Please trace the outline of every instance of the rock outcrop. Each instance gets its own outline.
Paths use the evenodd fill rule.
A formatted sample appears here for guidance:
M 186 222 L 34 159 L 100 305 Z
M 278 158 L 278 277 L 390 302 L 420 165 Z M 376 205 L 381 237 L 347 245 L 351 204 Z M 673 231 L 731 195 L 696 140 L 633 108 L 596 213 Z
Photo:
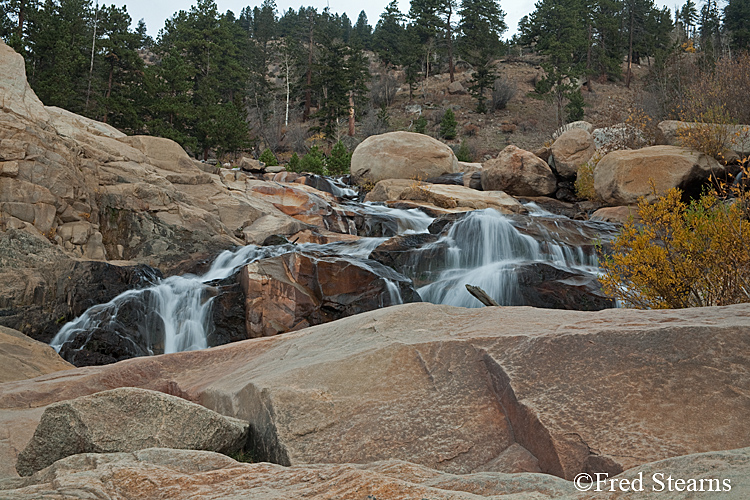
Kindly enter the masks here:
M 672 188 L 676 187 L 692 195 L 699 195 L 704 182 L 708 180 L 710 175 L 716 175 L 723 172 L 723 168 L 717 161 L 703 153 L 675 146 L 655 146 L 636 150 L 625 150 L 611 152 L 601 159 L 594 172 L 594 187 L 599 198 L 609 205 L 636 205 L 642 196 L 652 202 Z M 652 189 L 652 182 L 655 189 L 655 194 Z
M 0 383 L 31 378 L 58 371 L 71 369 L 75 367 L 64 360 L 48 345 L 34 340 L 13 329 L 0 326 L 0 367 Z
M 536 458 L 540 471 L 570 479 L 580 472 L 615 472 L 670 457 L 750 445 L 750 439 L 742 431 L 750 406 L 750 378 L 745 371 L 725 369 L 750 365 L 750 305 L 665 311 L 610 310 L 587 312 L 534 309 L 529 307 L 466 309 L 426 304 L 408 304 L 361 314 L 287 335 L 244 341 L 206 350 L 135 359 L 102 367 L 91 367 L 0 385 L 0 428 L 13 429 L 12 439 L 0 440 L 0 463 L 16 463 L 15 450 L 25 448 L 43 406 L 119 386 L 134 386 L 178 394 L 218 412 L 250 422 L 253 452 L 258 460 L 290 465 L 320 463 L 361 463 L 398 458 L 450 473 L 466 473 L 482 469 L 516 443 Z
M 266 463 L 244 464 L 214 452 L 152 448 L 131 453 L 83 454 L 66 458 L 29 478 L 0 480 L 0 495 L 20 500 L 34 500 L 42 497 L 78 499 L 123 497 L 128 498 L 150 498 L 167 491 L 172 499 L 240 500 L 248 498 L 259 500 L 286 500 L 290 498 L 307 498 L 313 500 L 351 499 L 356 500 L 412 500 L 422 498 L 438 500 L 468 500 L 518 498 L 546 500 L 607 499 L 635 499 L 653 495 L 670 500 L 682 499 L 691 494 L 742 499 L 750 495 L 750 448 L 690 455 L 647 464 L 613 477 L 629 481 L 622 483 L 626 491 L 621 491 L 617 481 L 613 492 L 609 482 L 600 486 L 599 491 L 578 492 L 571 482 L 543 474 L 508 474 L 493 472 L 457 475 L 438 471 L 404 461 L 390 460 L 366 464 L 324 464 L 290 467 Z M 675 479 L 688 478 L 677 490 Z M 653 481 L 654 474 L 663 481 L 664 487 Z M 695 480 L 695 487 L 688 491 L 689 478 Z M 671 491 L 667 490 L 668 476 L 673 478 Z M 644 492 L 638 491 L 642 476 Z
M 369 137 L 360 144 L 352 154 L 351 173 L 355 181 L 375 183 L 385 179 L 403 179 L 422 180 L 439 176 L 444 174 L 461 172 L 457 159 L 450 147 L 427 135 L 408 132 L 392 132 Z
M 370 193 L 366 196 L 366 201 L 378 202 L 397 201 L 401 200 L 427 203 L 435 207 L 458 211 L 479 210 L 489 208 L 495 209 L 502 213 L 525 213 L 523 205 L 514 198 L 501 191 L 479 191 L 464 186 L 440 184 L 433 184 L 402 179 L 390 179 L 378 182 Z
M 551 148 L 551 164 L 559 176 L 565 178 L 575 178 L 579 167 L 589 161 L 593 156 L 595 152 L 594 141 L 590 132 L 582 128 L 574 127 L 564 132 L 556 139 Z
M 136 388 L 119 388 L 50 405 L 45 410 L 30 442 L 18 457 L 16 468 L 20 476 L 28 476 L 52 464 L 62 458 L 83 453 L 104 453 L 133 451 L 156 447 L 212 451 L 228 453 L 242 450 L 247 442 L 248 424 L 237 419 L 223 416 L 204 407 L 177 397 L 158 392 Z
M 547 163 L 532 153 L 511 145 L 506 147 L 496 158 L 486 162 L 481 173 L 481 183 L 483 191 L 503 191 L 512 196 L 546 196 L 554 193 L 557 188 L 557 181 L 556 177 Z
M 239 279 L 245 296 L 245 324 L 248 337 L 270 336 L 328 322 L 363 312 L 406 302 L 417 302 L 422 300 L 413 288 L 410 280 L 378 262 L 341 256 L 327 256 L 313 253 L 292 252 L 276 257 L 259 260 L 246 266 L 241 270 Z

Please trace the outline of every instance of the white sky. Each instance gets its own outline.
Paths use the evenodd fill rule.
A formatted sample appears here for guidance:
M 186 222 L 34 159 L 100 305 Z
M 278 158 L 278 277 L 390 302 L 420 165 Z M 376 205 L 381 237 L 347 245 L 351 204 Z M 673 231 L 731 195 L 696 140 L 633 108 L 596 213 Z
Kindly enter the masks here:
M 195 2 L 172 0 L 104 0 L 102 4 L 113 4 L 121 6 L 125 5 L 135 24 L 141 17 L 145 20 L 149 34 L 154 37 L 164 25 L 164 21 L 180 10 L 189 10 Z M 383 11 L 390 0 L 275 0 L 280 14 L 291 8 L 298 10 L 300 6 L 312 6 L 321 11 L 328 5 L 332 12 L 340 14 L 346 13 L 354 25 L 361 10 L 366 12 L 370 25 L 374 27 Z M 534 10 L 535 0 L 500 0 L 501 7 L 506 13 L 505 19 L 509 29 L 506 33 L 507 38 L 516 32 L 520 18 Z M 243 7 L 260 5 L 263 0 L 216 0 L 217 5 L 220 12 L 232 11 L 238 16 Z M 404 14 L 408 13 L 410 0 L 399 0 L 400 9 Z M 675 1 L 656 0 L 657 5 L 667 6 L 674 12 Z M 701 6 L 703 2 L 698 0 L 697 4 Z M 685 0 L 680 0 L 679 5 L 683 4 Z

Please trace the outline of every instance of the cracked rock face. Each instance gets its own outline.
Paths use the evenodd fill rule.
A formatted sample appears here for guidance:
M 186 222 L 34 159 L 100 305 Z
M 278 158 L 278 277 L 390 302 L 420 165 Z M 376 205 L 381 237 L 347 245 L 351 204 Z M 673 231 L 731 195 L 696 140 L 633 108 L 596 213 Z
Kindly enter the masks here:
M 744 432 L 750 408 L 750 342 L 750 305 L 670 311 L 607 310 L 596 312 L 558 311 L 521 307 L 472 310 L 427 304 L 409 304 L 370 312 L 282 336 L 240 342 L 207 350 L 128 360 L 114 365 L 75 370 L 0 386 L 0 420 L 15 430 L 11 445 L 0 440 L 0 463 L 15 463 L 15 449 L 23 449 L 30 438 L 42 406 L 118 386 L 130 385 L 177 394 L 223 414 L 251 422 L 253 454 L 259 459 L 289 465 L 316 463 L 365 463 L 392 457 L 448 472 L 518 471 L 518 465 L 569 479 L 581 472 L 618 472 L 648 462 L 686 454 L 750 446 L 750 437 Z

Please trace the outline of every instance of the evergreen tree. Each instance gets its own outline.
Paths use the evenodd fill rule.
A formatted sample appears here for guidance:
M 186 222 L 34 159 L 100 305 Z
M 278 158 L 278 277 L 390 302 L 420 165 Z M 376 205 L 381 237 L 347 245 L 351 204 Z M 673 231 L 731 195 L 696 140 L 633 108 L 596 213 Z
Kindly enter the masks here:
M 582 0 L 542 0 L 536 4 L 536 10 L 523 18 L 519 24 L 522 42 L 529 45 L 533 44 L 539 52 L 548 57 L 547 61 L 542 65 L 546 72 L 546 76 L 537 89 L 553 93 L 558 122 L 561 125 L 564 121 L 563 106 L 570 92 L 576 88 L 571 83 L 585 73 L 588 49 L 587 32 L 584 25 L 586 14 Z
M 344 175 L 349 173 L 351 162 L 351 154 L 340 140 L 333 147 L 327 162 L 327 170 L 330 175 Z
M 360 13 L 355 24 L 352 29 L 352 33 L 350 42 L 353 47 L 359 47 L 364 50 L 368 50 L 372 49 L 372 41 L 373 31 L 372 27 L 368 24 L 368 20 L 365 12 L 363 9 Z
M 731 46 L 734 50 L 750 49 L 750 0 L 729 0 L 724 10 L 724 25 L 730 34 Z
M 267 166 L 278 166 L 278 161 L 272 151 L 268 147 L 260 154 L 259 161 L 264 163 Z
M 349 116 L 351 95 L 357 110 L 362 110 L 367 100 L 367 92 L 366 83 L 370 78 L 367 63 L 361 51 L 351 49 L 339 41 L 335 41 L 325 48 L 317 75 L 315 85 L 322 97 L 319 109 L 316 115 L 320 123 L 320 130 L 330 139 L 337 137 L 339 119 Z
M 392 0 L 381 15 L 374 32 L 372 36 L 372 45 L 373 49 L 383 63 L 388 67 L 394 67 L 404 63 L 405 50 L 411 49 L 406 43 L 406 31 L 403 25 L 404 18 L 403 14 L 399 11 L 397 0 Z
M 242 111 L 246 95 L 245 91 L 248 78 L 248 39 L 238 20 L 229 12 L 220 16 L 213 0 L 198 0 L 189 12 L 181 11 L 167 21 L 165 27 L 160 33 L 158 48 L 161 54 L 184 58 L 185 69 L 192 79 L 189 94 L 190 109 L 183 116 L 191 121 L 185 124 L 178 135 L 187 135 L 189 143 L 195 144 L 205 160 L 210 150 L 214 149 L 221 153 L 235 150 L 243 147 L 247 140 L 247 126 Z
M 189 65 L 176 48 L 172 47 L 166 52 L 162 52 L 159 60 L 156 65 L 147 67 L 145 74 L 145 86 L 148 97 L 147 103 L 146 126 L 147 132 L 153 135 L 169 138 L 177 142 L 187 149 L 194 150 L 197 146 L 197 142 L 192 134 L 196 111 L 192 101 L 193 80 L 196 72 L 195 68 Z
M 30 25 L 33 21 L 40 6 L 39 0 L 2 0 L 0 3 L 0 37 L 9 45 L 20 54 L 25 55 L 29 40 L 29 36 Z
M 462 57 L 474 66 L 475 70 L 470 90 L 478 101 L 477 112 L 487 112 L 485 91 L 492 88 L 495 78 L 495 73 L 492 64 L 494 59 L 500 55 L 503 47 L 500 37 L 507 27 L 504 21 L 504 14 L 496 0 L 462 0 L 460 13 L 461 19 L 459 26 L 460 37 L 458 47 Z
M 695 2 L 692 0 L 686 0 L 680 11 L 679 16 L 684 28 L 686 38 L 690 39 L 694 38 L 698 17 L 698 13 Z
M 324 154 L 319 150 L 318 146 L 312 146 L 309 152 L 301 158 L 299 167 L 301 172 L 307 172 L 319 175 L 325 175 L 327 174 Z
M 301 172 L 300 161 L 300 159 L 296 152 L 293 152 L 292 156 L 291 156 L 286 168 L 287 171 L 296 172 Z
M 93 13 L 87 0 L 62 0 L 58 2 L 51 0 L 47 0 L 35 15 L 35 20 L 29 27 L 28 39 L 34 41 L 30 45 L 32 50 L 27 56 L 27 66 L 31 71 L 27 72 L 29 83 L 43 102 L 48 105 L 58 106 L 77 113 L 84 113 L 85 107 L 93 31 Z
M 717 1 L 715 0 L 706 0 L 700 11 L 699 22 L 699 37 L 701 50 L 709 54 L 715 59 L 719 55 L 716 51 L 719 47 L 720 43 L 721 27 L 721 17 Z
M 143 42 L 142 36 L 138 32 L 130 31 L 131 19 L 125 9 L 112 6 L 101 8 L 99 15 L 98 29 L 101 39 L 98 43 L 98 59 L 95 63 L 97 81 L 94 86 L 95 92 L 91 97 L 90 107 L 93 116 L 120 129 L 133 133 L 140 130 L 142 123 L 140 104 L 142 103 L 144 64 L 137 51 Z
M 441 121 L 440 126 L 440 136 L 448 140 L 453 140 L 456 136 L 457 123 L 454 112 L 449 107 L 445 112 Z
M 418 133 L 425 134 L 427 125 L 427 121 L 425 117 L 421 115 L 414 121 L 415 132 Z

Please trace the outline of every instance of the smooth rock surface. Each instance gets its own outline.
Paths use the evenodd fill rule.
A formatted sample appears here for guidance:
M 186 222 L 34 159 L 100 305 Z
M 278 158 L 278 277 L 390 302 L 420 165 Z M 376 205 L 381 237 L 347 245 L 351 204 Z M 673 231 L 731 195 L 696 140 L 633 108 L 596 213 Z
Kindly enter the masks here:
M 703 184 L 711 174 L 723 173 L 723 168 L 717 161 L 701 152 L 676 146 L 655 146 L 632 151 L 628 150 L 611 152 L 601 159 L 594 172 L 594 187 L 599 198 L 609 205 L 636 205 L 642 196 L 651 203 L 674 187 L 678 188 L 689 194 L 699 194 Z M 652 182 L 656 193 L 652 192 Z
M 589 219 L 593 221 L 599 221 L 624 224 L 632 220 L 636 222 L 641 220 L 637 206 L 618 206 L 614 207 L 604 207 L 599 209 L 592 213 Z
M 546 196 L 554 193 L 557 187 L 557 179 L 551 168 L 542 160 L 532 153 L 511 145 L 500 152 L 497 158 L 485 162 L 481 174 L 481 186 L 484 191 L 503 191 L 512 196 Z
M 136 452 L 100 455 L 84 454 L 67 458 L 29 478 L 0 481 L 0 497 L 17 499 L 56 498 L 76 499 L 105 498 L 146 498 L 243 500 L 249 498 L 260 500 L 286 500 L 294 498 L 307 498 L 317 500 L 410 500 L 426 498 L 433 500 L 468 500 L 510 498 L 546 499 L 561 498 L 575 490 L 568 481 L 542 474 L 517 474 L 483 473 L 467 475 L 457 475 L 441 472 L 404 461 L 390 460 L 363 465 L 349 464 L 341 465 L 327 464 L 287 467 L 266 463 L 239 463 L 226 456 L 209 452 L 152 448 Z
M 371 136 L 364 140 L 353 152 L 351 163 L 351 173 L 355 182 L 365 182 L 376 183 L 385 179 L 404 179 L 421 180 L 461 171 L 455 155 L 450 147 L 427 135 L 408 132 L 390 132 L 385 134 Z
M 103 453 L 132 451 L 156 447 L 214 451 L 227 453 L 242 450 L 247 440 L 248 424 L 239 420 L 223 416 L 201 406 L 178 397 L 154 391 L 128 387 L 110 390 L 50 405 L 45 410 L 31 440 L 24 450 L 19 453 L 16 468 L 21 476 L 28 476 L 67 456 L 83 453 Z
M 559 176 L 566 178 L 575 177 L 579 167 L 589 161 L 595 153 L 594 141 L 591 133 L 584 129 L 575 127 L 564 132 L 556 139 L 551 148 L 551 156 L 554 161 L 554 168 Z
M 586 312 L 506 307 L 473 310 L 419 303 L 373 311 L 285 335 L 239 342 L 206 350 L 128 360 L 112 365 L 65 371 L 0 385 L 0 419 L 14 431 L 13 446 L 0 439 L 0 462 L 14 463 L 16 450 L 23 448 L 38 407 L 118 386 L 135 386 L 178 394 L 223 414 L 249 421 L 253 436 L 251 447 L 257 459 L 283 464 L 368 462 L 396 457 L 443 471 L 464 473 L 480 469 L 516 442 L 537 459 L 540 471 L 570 479 L 583 471 L 616 473 L 648 462 L 687 454 L 750 446 L 750 435 L 743 431 L 750 409 L 750 341 L 750 304 L 671 311 L 643 311 L 619 309 Z
M 0 326 L 0 383 L 31 378 L 58 371 L 71 369 L 75 367 L 64 360 L 48 345 L 32 339 L 15 330 Z

